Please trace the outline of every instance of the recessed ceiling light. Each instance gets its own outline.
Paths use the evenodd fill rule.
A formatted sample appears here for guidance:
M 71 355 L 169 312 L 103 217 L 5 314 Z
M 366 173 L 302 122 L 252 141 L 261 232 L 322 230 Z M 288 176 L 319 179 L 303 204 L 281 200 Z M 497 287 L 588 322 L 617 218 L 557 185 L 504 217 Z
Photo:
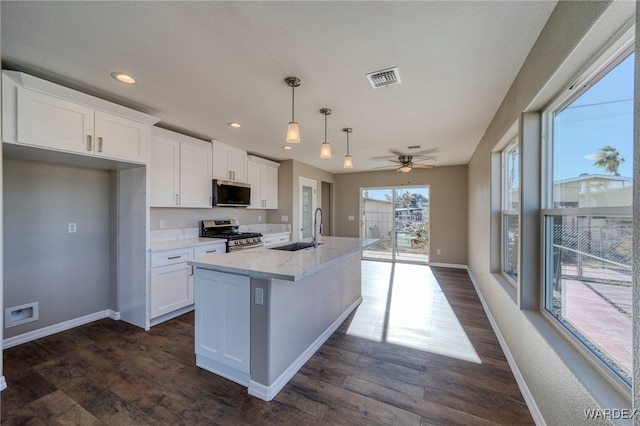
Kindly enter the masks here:
M 229 124 L 227 125 L 233 128 L 239 128 L 241 127 L 241 123 L 237 122 L 230 122 L 226 124 Z
M 286 145 L 281 147 L 283 148 L 281 149 L 290 150 L 292 149 L 292 146 Z
M 113 72 L 112 71 L 111 76 L 118 81 L 127 84 L 135 84 L 136 80 L 131 76 L 125 73 L 119 72 Z

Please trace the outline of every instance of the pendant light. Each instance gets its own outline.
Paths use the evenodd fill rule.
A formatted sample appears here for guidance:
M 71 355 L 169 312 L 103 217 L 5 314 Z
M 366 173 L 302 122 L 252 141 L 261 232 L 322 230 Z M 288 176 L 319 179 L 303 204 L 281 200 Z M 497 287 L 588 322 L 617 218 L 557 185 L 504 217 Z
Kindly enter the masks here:
M 325 134 L 324 141 L 321 146 L 321 150 L 320 157 L 324 159 L 328 159 L 331 158 L 331 151 L 330 144 L 327 140 L 327 116 L 331 114 L 332 110 L 328 108 L 322 108 L 324 109 L 320 109 L 320 111 L 325 117 Z
M 292 117 L 291 122 L 288 123 L 288 127 L 286 135 L 286 142 L 291 143 L 300 143 L 300 136 L 299 127 L 297 122 L 295 122 L 294 113 L 294 93 L 295 87 L 299 87 L 301 83 L 300 79 L 296 77 L 286 77 L 285 81 L 292 89 Z
M 353 132 L 352 131 L 352 128 L 343 128 L 343 132 L 345 132 L 347 136 L 347 153 L 344 158 L 343 167 L 344 168 L 353 168 L 353 165 L 352 158 L 349 152 L 349 133 Z

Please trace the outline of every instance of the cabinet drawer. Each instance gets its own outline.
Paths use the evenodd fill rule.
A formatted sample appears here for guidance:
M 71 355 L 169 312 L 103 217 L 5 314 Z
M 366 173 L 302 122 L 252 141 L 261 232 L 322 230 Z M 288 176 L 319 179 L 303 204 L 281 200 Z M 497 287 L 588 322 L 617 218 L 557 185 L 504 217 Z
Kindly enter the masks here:
M 213 244 L 209 245 L 199 246 L 195 248 L 195 257 L 205 256 L 210 255 L 224 254 L 226 251 L 226 243 L 221 243 Z
M 151 267 L 165 266 L 178 263 L 185 262 L 188 260 L 193 259 L 194 252 L 192 248 L 181 248 L 179 249 L 165 250 L 157 252 L 151 253 Z

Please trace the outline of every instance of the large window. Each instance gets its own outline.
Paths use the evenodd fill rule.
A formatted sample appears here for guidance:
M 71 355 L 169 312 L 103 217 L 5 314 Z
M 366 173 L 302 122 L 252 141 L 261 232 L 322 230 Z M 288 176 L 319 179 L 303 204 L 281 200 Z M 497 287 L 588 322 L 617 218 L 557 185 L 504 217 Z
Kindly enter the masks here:
M 634 54 L 631 46 L 601 61 L 601 66 L 592 68 L 591 75 L 569 95 L 557 100 L 545 114 L 547 162 L 546 205 L 544 211 L 545 289 L 544 308 L 556 324 L 596 362 L 607 367 L 611 377 L 631 385 L 632 359 L 632 220 L 634 73 Z
M 520 177 L 519 154 L 519 147 L 518 140 L 514 139 L 502 152 L 502 199 L 501 218 L 502 224 L 501 228 L 502 232 L 501 241 L 502 249 L 501 262 L 503 274 L 508 277 L 509 281 L 514 285 L 518 284 L 519 250 L 519 196 L 520 188 L 519 181 Z

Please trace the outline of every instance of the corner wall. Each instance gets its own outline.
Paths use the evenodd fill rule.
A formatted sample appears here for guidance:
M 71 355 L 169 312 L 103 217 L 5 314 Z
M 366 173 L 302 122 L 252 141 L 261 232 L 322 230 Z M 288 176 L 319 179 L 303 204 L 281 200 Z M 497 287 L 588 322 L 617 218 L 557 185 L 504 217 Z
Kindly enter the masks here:
M 534 417 L 539 424 L 562 425 L 585 424 L 585 409 L 622 409 L 630 407 L 630 402 L 613 388 L 542 316 L 538 309 L 522 310 L 491 269 L 491 231 L 492 211 L 491 151 L 522 113 L 539 111 L 565 88 L 569 86 L 580 71 L 619 30 L 635 16 L 635 3 L 622 1 L 610 2 L 561 2 L 557 6 L 476 149 L 468 167 L 469 207 L 468 213 L 469 244 L 468 248 L 469 270 L 504 345 L 508 357 Z M 538 261 L 522 257 L 521 264 Z M 634 360 L 637 366 L 638 354 L 634 354 Z

